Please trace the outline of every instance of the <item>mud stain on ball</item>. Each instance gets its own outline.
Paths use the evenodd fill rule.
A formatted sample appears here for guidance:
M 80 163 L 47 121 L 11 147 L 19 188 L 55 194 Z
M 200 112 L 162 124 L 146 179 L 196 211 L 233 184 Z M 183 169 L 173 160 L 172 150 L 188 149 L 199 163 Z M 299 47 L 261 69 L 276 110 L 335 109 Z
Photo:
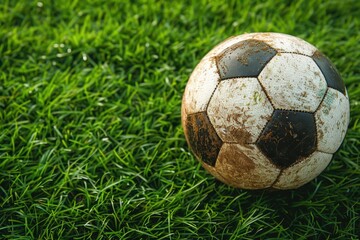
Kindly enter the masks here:
M 237 113 L 229 114 L 227 117 L 227 122 L 235 122 L 236 124 L 237 125 L 224 126 L 221 128 L 225 129 L 229 136 L 231 136 L 233 142 L 240 143 L 249 143 L 252 136 L 250 132 L 246 130 L 246 123 L 249 118 L 246 115 L 244 111 L 242 114 Z
M 261 154 L 255 145 L 247 144 L 228 143 L 224 143 L 220 151 L 215 168 L 217 172 L 226 182 L 230 182 L 232 186 L 248 189 L 253 189 L 269 187 L 274 182 L 280 171 L 280 170 L 270 163 L 265 156 Z
M 228 147 L 226 151 L 224 151 L 221 156 L 223 164 L 228 166 L 228 171 L 227 171 L 229 175 L 233 175 L 235 176 L 242 172 L 248 172 L 254 169 L 255 165 L 252 159 L 247 156 L 242 152 L 235 148 Z
M 196 156 L 200 160 L 211 166 L 215 166 L 216 160 L 219 152 L 222 145 L 222 142 L 212 125 L 205 112 L 198 112 L 200 113 L 191 114 L 187 116 L 185 125 L 188 136 L 188 141 L 189 145 Z

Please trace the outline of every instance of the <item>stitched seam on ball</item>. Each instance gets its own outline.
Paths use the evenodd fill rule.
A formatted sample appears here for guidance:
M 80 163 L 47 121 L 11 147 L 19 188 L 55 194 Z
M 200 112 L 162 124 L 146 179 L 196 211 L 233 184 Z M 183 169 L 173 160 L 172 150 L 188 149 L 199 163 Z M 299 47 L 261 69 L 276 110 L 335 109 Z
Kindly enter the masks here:
M 259 77 L 261 74 L 261 73 L 269 63 L 278 53 L 277 53 L 267 61 L 265 63 L 263 67 L 256 78 L 262 89 L 271 105 L 272 105 L 273 109 L 274 111 L 275 109 L 275 107 L 271 100 L 271 99 L 265 88 L 259 79 Z M 275 48 L 274 50 L 276 51 Z
M 282 174 L 284 169 L 280 168 L 279 167 L 280 171 L 278 175 L 274 181 L 269 187 L 271 188 L 279 181 L 280 177 Z
M 269 121 L 263 126 L 262 130 L 261 130 L 259 135 L 256 140 L 254 144 L 258 143 L 259 139 L 262 135 L 267 125 L 267 124 Z M 275 109 L 274 109 L 270 117 L 268 118 L 271 119 L 272 119 L 275 113 Z M 263 153 L 261 149 L 259 150 Z M 270 161 L 269 157 L 268 160 Z
M 233 77 L 225 78 L 221 78 L 220 82 L 225 81 L 236 79 L 252 78 L 258 78 L 255 76 L 242 76 L 238 77 Z
M 270 103 L 273 108 L 273 111 L 276 109 L 270 98 L 270 97 L 267 92 L 263 85 L 258 78 L 257 76 L 256 78 L 257 80 L 260 85 L 262 90 L 265 94 L 267 98 L 267 99 Z
M 305 56 L 311 58 L 312 58 L 313 55 L 309 55 L 302 53 L 294 52 L 282 51 L 278 51 L 278 53 L 283 54 L 281 53 L 291 54 L 295 54 Z
M 333 155 L 336 151 L 333 153 L 332 153 L 325 151 L 317 149 L 316 152 L 319 152 L 327 154 Z
M 216 130 L 216 129 L 212 123 L 207 113 L 205 113 L 205 115 L 207 119 L 213 128 L 215 133 L 218 138 L 222 142 L 220 148 L 218 152 L 217 150 L 217 152 L 214 165 L 213 167 L 217 166 L 216 165 L 216 163 L 218 159 L 220 152 L 221 149 L 223 144 L 222 140 Z
M 319 143 L 318 136 L 318 130 L 316 118 L 314 113 L 313 115 L 313 120 L 315 128 L 315 133 L 316 139 L 315 137 L 316 142 L 315 147 L 314 145 L 313 151 L 308 157 L 312 155 L 318 148 Z
M 281 108 L 275 108 L 275 110 L 286 111 L 294 112 L 298 112 L 305 113 L 313 114 L 317 111 L 313 112 L 302 110 L 291 109 Z
M 251 144 L 255 144 L 255 142 L 243 142 L 229 141 L 223 141 L 223 143 L 230 144 L 241 144 L 239 145 L 244 144 L 249 144 L 247 145 Z
M 206 111 L 200 111 L 198 112 L 191 113 L 186 115 L 189 116 L 190 116 L 201 113 L 205 113 L 205 116 L 206 114 L 207 116 Z
M 271 99 L 268 93 L 263 85 L 259 79 L 259 77 L 261 74 L 261 73 L 269 63 L 278 53 L 278 52 L 266 62 L 256 78 L 262 89 L 271 105 L 272 105 L 274 111 L 275 109 L 275 107 L 271 100 Z M 276 52 L 276 49 L 275 50 Z
M 215 131 L 215 133 L 222 143 L 223 145 L 223 141 L 217 132 L 215 127 L 212 123 L 206 111 L 205 114 L 205 115 L 207 119 Z M 219 156 L 219 151 L 218 154 Z
M 214 95 L 216 90 L 218 87 L 220 83 L 220 80 L 216 85 L 216 86 L 213 92 L 212 92 L 208 102 L 206 105 L 205 111 L 207 112 L 207 111 L 209 107 L 210 102 Z
M 318 130 L 316 114 L 319 109 L 323 103 L 326 96 L 328 92 L 329 87 L 327 87 L 324 95 L 316 109 L 313 114 L 314 116 L 314 121 L 315 125 L 313 126 L 315 126 L 316 140 L 316 147 L 314 151 L 314 152 L 316 151 L 320 151 L 318 150 L 319 148 L 319 143 L 318 134 Z
M 208 101 L 205 109 L 206 115 L 209 119 L 207 112 L 208 112 L 209 102 L 210 104 L 211 99 L 212 99 L 214 94 L 218 87 L 221 81 L 220 71 L 219 70 L 217 58 L 216 56 L 214 57 L 213 58 L 215 62 L 216 67 L 216 71 L 220 80 L 217 82 L 216 86 L 213 91 Z M 212 121 L 211 123 L 210 118 L 209 120 L 212 125 Z
M 319 104 L 314 112 L 314 114 L 317 112 L 323 103 L 325 98 L 328 93 L 330 87 L 327 87 L 327 88 L 323 97 Z M 335 90 L 339 92 L 339 91 L 335 89 Z

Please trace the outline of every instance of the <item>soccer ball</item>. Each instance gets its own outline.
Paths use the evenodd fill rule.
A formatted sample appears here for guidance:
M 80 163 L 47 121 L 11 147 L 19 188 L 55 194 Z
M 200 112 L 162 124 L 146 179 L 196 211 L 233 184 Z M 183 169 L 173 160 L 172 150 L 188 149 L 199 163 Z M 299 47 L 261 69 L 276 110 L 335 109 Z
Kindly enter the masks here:
M 321 53 L 312 45 L 296 37 L 278 33 L 252 33 L 229 38 L 212 49 L 198 64 L 189 79 L 182 99 L 182 123 L 187 141 L 193 153 L 207 171 L 224 183 L 238 188 L 251 189 L 295 189 L 317 177 L 327 166 L 343 141 L 349 122 L 349 98 L 344 84 L 339 74 L 328 58 Z

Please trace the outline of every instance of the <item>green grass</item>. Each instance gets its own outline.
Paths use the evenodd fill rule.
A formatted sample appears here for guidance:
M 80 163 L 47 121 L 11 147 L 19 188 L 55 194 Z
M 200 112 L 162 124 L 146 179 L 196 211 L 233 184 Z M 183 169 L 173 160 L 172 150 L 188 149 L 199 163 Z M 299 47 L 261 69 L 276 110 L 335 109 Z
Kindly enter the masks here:
M 353 239 L 359 239 L 360 181 L 359 177 L 360 143 L 360 53 L 359 48 L 360 2 L 356 0 L 323 1 L 319 0 L 285 1 L 227 1 L 226 5 L 218 1 L 131 1 L 57 1 L 23 1 L 1 0 L 0 6 L 0 238 L 7 239 Z M 351 101 L 351 121 L 346 139 L 330 165 L 320 176 L 300 189 L 280 192 L 248 191 L 231 188 L 217 181 L 202 168 L 188 149 L 180 122 L 180 109 L 182 94 L 190 73 L 200 59 L 215 45 L 230 36 L 254 31 L 267 31 L 282 32 L 298 36 L 315 45 L 331 59 L 343 76 Z

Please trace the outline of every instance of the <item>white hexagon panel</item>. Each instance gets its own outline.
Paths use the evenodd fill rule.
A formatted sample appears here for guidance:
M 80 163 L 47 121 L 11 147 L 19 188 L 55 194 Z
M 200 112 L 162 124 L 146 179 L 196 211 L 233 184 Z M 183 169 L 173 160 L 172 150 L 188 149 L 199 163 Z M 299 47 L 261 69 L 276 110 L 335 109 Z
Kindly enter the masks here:
M 317 125 L 318 150 L 329 153 L 333 153 L 337 151 L 341 144 L 345 136 L 348 127 L 349 121 L 349 101 L 347 97 L 337 90 L 329 88 L 327 93 L 324 99 L 316 113 L 315 112 L 315 117 Z
M 256 78 L 236 78 L 232 79 L 224 80 L 220 82 L 211 99 L 208 106 L 207 113 L 210 120 L 220 138 L 225 142 L 248 143 L 252 143 L 256 141 L 266 123 L 267 123 L 273 111 L 273 108 L 266 95 L 263 91 L 260 84 Z
M 297 188 L 307 183 L 313 179 L 321 173 L 328 165 L 331 160 L 333 155 L 331 154 L 316 151 L 310 155 L 310 156 L 295 164 L 290 167 L 283 170 L 277 180 L 272 187 L 278 189 L 292 189 Z
M 217 68 L 215 58 L 208 58 L 202 60 L 196 67 L 190 77 L 184 93 L 183 100 L 183 106 L 186 106 L 186 113 L 189 114 L 205 111 L 211 96 L 215 89 L 220 79 Z
M 326 81 L 321 71 L 314 61 L 309 57 L 297 54 L 287 53 L 281 53 L 272 58 L 262 71 L 258 78 L 268 95 L 275 108 L 280 109 L 314 112 L 317 108 L 324 97 L 327 87 Z

